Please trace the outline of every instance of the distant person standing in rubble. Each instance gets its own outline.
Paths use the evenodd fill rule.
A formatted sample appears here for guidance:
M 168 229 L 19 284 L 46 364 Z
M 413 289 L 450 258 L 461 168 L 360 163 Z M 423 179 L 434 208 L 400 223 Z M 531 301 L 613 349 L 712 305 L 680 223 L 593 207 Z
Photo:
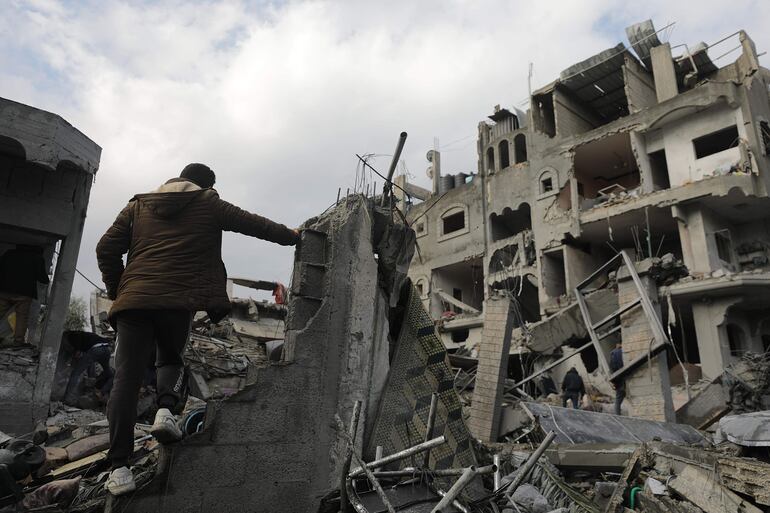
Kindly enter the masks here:
M 158 409 L 151 432 L 161 443 L 168 443 L 181 439 L 182 433 L 171 410 L 179 410 L 184 386 L 184 370 L 183 353 L 189 336 L 192 318 L 196 311 L 206 311 L 213 322 L 218 322 L 230 311 L 230 303 L 226 291 L 226 270 L 221 258 L 222 231 L 233 231 L 288 246 L 298 243 L 299 232 L 221 200 L 214 188 L 215 174 L 208 166 L 195 163 L 185 167 L 179 177 L 168 181 L 153 192 L 134 196 L 99 242 L 96 249 L 98 263 L 110 299 L 114 300 L 109 317 L 117 332 L 114 381 L 107 409 L 110 433 L 109 458 L 112 470 L 106 484 L 107 490 L 115 496 L 135 491 L 135 482 L 128 464 L 133 452 L 133 435 L 139 391 L 151 353 L 156 348 Z M 123 255 L 127 253 L 127 261 L 124 268 Z
M 613 374 L 624 367 L 623 356 L 622 343 L 618 342 L 610 354 L 610 360 L 609 364 L 610 370 Z M 616 415 L 621 415 L 621 405 L 625 397 L 625 380 L 620 380 L 611 384 L 615 390 L 615 395 L 614 410 Z
M 0 257 L 0 318 L 7 316 L 11 310 L 15 311 L 15 323 L 13 339 L 13 345 L 24 345 L 29 321 L 29 313 L 32 301 L 38 298 L 38 283 L 46 284 L 50 282 L 43 255 L 43 249 L 37 246 L 19 245 L 15 248 L 7 251 Z
M 572 400 L 573 408 L 578 409 L 582 399 L 585 394 L 585 387 L 582 379 L 574 366 L 565 375 L 562 383 L 563 401 L 563 407 L 567 407 L 567 402 Z

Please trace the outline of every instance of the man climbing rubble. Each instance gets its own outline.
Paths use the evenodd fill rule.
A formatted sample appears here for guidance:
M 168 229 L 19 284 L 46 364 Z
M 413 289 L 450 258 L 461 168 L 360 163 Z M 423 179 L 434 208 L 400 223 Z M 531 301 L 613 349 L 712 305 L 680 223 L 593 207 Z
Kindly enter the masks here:
M 221 257 L 222 231 L 233 231 L 284 245 L 295 245 L 299 238 L 299 232 L 223 201 L 214 189 L 215 174 L 209 167 L 197 163 L 186 166 L 179 177 L 170 180 L 153 192 L 134 196 L 100 240 L 96 249 L 98 263 L 110 299 L 114 300 L 109 317 L 117 332 L 114 382 L 107 409 L 110 433 L 110 448 L 108 454 L 112 470 L 106 484 L 107 490 L 115 496 L 135 490 L 133 475 L 128 467 L 133 451 L 133 434 L 139 390 L 150 354 L 156 349 L 158 409 L 151 432 L 162 444 L 177 441 L 183 435 L 171 410 L 179 409 L 184 385 L 183 353 L 188 339 L 192 318 L 196 311 L 206 311 L 213 322 L 221 320 L 231 309 L 226 290 L 226 272 Z M 122 257 L 128 252 L 125 268 Z
M 622 343 L 618 342 L 610 354 L 610 363 L 609 361 L 610 372 L 614 373 L 623 368 L 623 354 Z M 615 390 L 614 413 L 617 415 L 621 415 L 621 406 L 625 396 L 625 380 L 620 380 L 616 382 L 613 382 L 612 385 Z
M 574 409 L 578 409 L 582 399 L 585 394 L 585 387 L 582 379 L 574 366 L 566 373 L 562 383 L 562 391 L 563 407 L 567 407 L 568 401 L 571 401 Z

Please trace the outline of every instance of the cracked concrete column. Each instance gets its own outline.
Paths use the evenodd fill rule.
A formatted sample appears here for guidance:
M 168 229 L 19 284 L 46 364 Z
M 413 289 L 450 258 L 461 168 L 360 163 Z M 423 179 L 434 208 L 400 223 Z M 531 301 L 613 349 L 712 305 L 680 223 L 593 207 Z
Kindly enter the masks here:
M 743 298 L 733 296 L 721 298 L 710 298 L 706 301 L 692 302 L 692 310 L 703 376 L 710 379 L 720 376 L 731 359 L 725 326 L 724 327 L 727 312 L 730 307 L 740 302 Z
M 658 421 L 675 422 L 675 413 L 672 400 L 666 350 L 651 358 L 649 365 L 645 363 L 626 376 L 626 400 L 632 408 L 633 416 Z M 626 364 L 639 357 L 645 355 L 655 343 L 652 328 L 642 308 L 638 306 L 621 316 L 621 333 L 623 344 L 623 359 Z M 628 272 L 620 272 L 618 278 L 618 301 L 621 308 L 639 297 L 639 292 Z M 650 299 L 659 318 L 660 312 L 656 283 L 637 264 L 637 270 L 646 293 Z
M 469 422 L 469 428 L 475 437 L 486 442 L 496 442 L 498 436 L 500 417 L 500 405 L 502 400 L 504 380 L 506 376 L 514 319 L 509 298 L 504 296 L 491 296 L 486 302 L 484 309 L 484 324 L 481 344 L 478 357 L 478 366 Z
M 665 44 L 651 48 L 651 56 L 654 79 L 657 98 L 659 103 L 663 102 L 678 95 L 678 89 L 671 48 L 669 42 Z

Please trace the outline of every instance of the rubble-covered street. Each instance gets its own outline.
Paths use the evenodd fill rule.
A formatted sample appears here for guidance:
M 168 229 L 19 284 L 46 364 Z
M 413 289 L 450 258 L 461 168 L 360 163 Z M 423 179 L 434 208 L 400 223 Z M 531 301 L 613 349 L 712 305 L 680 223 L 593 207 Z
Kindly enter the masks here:
M 132 456 L 121 466 L 110 450 L 117 418 L 134 418 L 114 411 L 114 391 L 126 383 L 116 356 L 126 332 L 114 319 L 127 279 L 111 291 L 102 241 L 96 250 L 83 244 L 84 225 L 102 155 L 102 147 L 57 114 L 0 97 L 0 512 L 140 513 L 145 512 L 500 513 L 770 513 L 770 74 L 748 33 L 702 34 L 718 43 L 668 40 L 671 33 L 648 20 L 626 27 L 627 41 L 575 63 L 530 94 L 524 108 L 498 105 L 476 128 L 477 170 L 452 174 L 442 167 L 439 145 L 427 152 L 431 188 L 418 186 L 401 159 L 408 133 L 401 132 L 388 169 L 375 167 L 374 154 L 356 154 L 354 188 L 341 188 L 329 207 L 293 229 L 233 207 L 242 223 L 222 222 L 215 232 L 234 231 L 293 247 L 292 273 L 281 284 L 270 270 L 254 265 L 252 275 L 221 278 L 225 309 L 147 307 L 166 316 L 185 313 L 177 406 L 165 406 L 163 330 L 154 331 L 152 359 L 135 356 L 138 392 Z M 165 206 L 128 204 L 110 230 L 124 229 L 126 262 L 136 257 L 140 236 L 153 248 L 163 244 L 166 224 L 144 233 L 135 218 L 121 225 L 121 217 L 142 207 L 167 221 Z M 192 193 L 179 209 L 214 191 L 182 173 L 157 194 Z M 97 252 L 105 283 L 93 282 L 75 266 L 81 252 Z M 93 287 L 81 314 L 70 300 L 78 274 Z M 165 410 L 182 440 L 158 437 L 159 416 Z M 134 480 L 122 494 L 106 485 L 122 467 Z M 221 272 L 221 247 L 205 262 L 205 271 Z M 184 280 L 206 289 L 208 278 L 181 273 Z M 137 300 L 151 305 L 160 295 L 142 292 Z M 192 294 L 170 300 L 197 305 Z M 243 218 L 265 228 L 258 235 Z

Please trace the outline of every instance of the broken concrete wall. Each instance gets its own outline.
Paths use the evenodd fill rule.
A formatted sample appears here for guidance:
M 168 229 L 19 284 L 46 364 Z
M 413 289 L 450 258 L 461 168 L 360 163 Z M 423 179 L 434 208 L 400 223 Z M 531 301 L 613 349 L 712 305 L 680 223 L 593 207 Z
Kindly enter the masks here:
M 580 101 L 573 98 L 571 93 L 566 90 L 557 88 L 554 92 L 553 97 L 554 109 L 557 135 L 560 137 L 567 137 L 586 132 L 601 124 L 601 120 L 592 112 L 583 105 Z
M 738 146 L 697 159 L 693 147 L 693 140 L 731 126 L 736 126 L 739 137 L 746 138 L 746 132 L 743 113 L 737 104 L 718 103 L 713 107 L 678 120 L 666 125 L 662 130 L 663 134 L 671 186 L 673 187 L 696 181 L 713 174 L 720 169 L 728 169 L 739 162 L 742 157 Z
M 654 81 L 652 75 L 633 58 L 626 54 L 623 69 L 625 94 L 628 101 L 629 112 L 632 113 L 638 112 L 657 103 L 657 99 Z
M 387 319 L 377 284 L 378 271 L 372 244 L 372 214 L 365 199 L 355 196 L 327 215 L 308 224 L 297 250 L 286 337 L 286 361 L 259 368 L 245 390 L 220 403 L 210 403 L 204 431 L 175 447 L 166 473 L 153 482 L 156 487 L 129 503 L 129 511 L 167 510 L 196 512 L 219 511 L 315 511 L 322 495 L 339 484 L 342 443 L 332 421 L 335 413 L 348 420 L 354 401 L 362 400 L 362 416 L 359 425 L 359 444 L 371 413 L 376 406 L 374 397 L 383 384 L 383 372 L 388 366 Z

